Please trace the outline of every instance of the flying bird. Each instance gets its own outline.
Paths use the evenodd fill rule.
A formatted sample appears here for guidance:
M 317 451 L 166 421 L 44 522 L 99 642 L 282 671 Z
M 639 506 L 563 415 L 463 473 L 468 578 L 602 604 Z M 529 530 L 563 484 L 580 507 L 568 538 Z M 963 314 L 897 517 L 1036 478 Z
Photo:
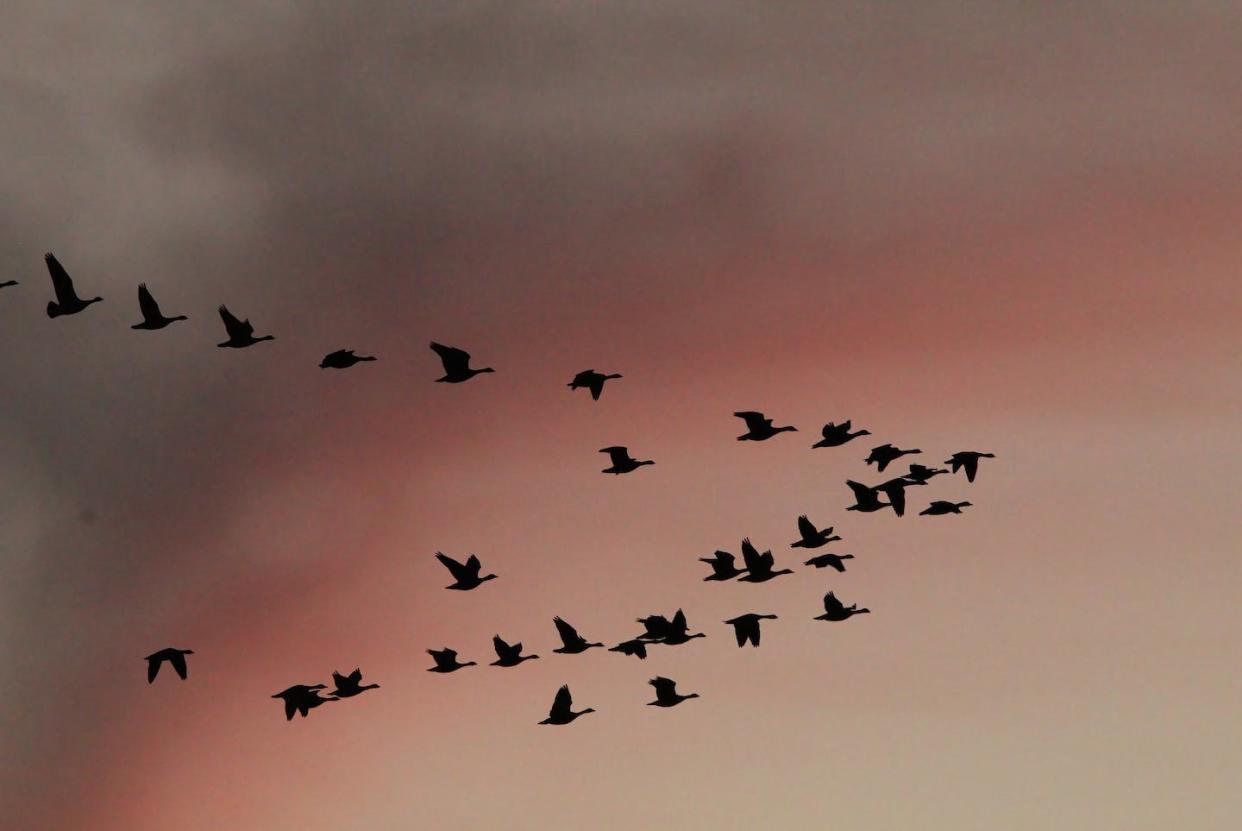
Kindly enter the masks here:
M 358 356 L 353 350 L 341 349 L 327 354 L 321 361 L 319 368 L 346 369 L 362 362 L 368 362 L 378 360 L 373 356 Z
M 878 471 L 882 472 L 889 464 L 902 456 L 921 453 L 922 451 L 918 449 L 905 450 L 897 448 L 891 444 L 888 443 L 872 448 L 868 457 L 864 460 L 867 465 L 876 464 Z
M 770 551 L 766 551 L 760 554 L 747 537 L 742 540 L 741 547 L 743 558 L 747 568 L 747 574 L 739 578 L 739 582 L 750 582 L 754 583 L 765 582 L 777 576 L 794 573 L 791 569 L 782 569 L 774 572 L 774 558 Z
M 511 645 L 497 635 L 493 639 L 493 645 L 499 660 L 491 663 L 492 666 L 507 667 L 516 666 L 525 661 L 535 659 L 540 656 L 534 654 L 528 655 L 521 655 L 523 645 L 519 642 Z
M 605 382 L 609 380 L 622 378 L 621 374 L 601 374 L 592 369 L 588 369 L 576 374 L 572 380 L 567 386 L 572 390 L 583 388 L 589 388 L 593 400 L 598 400 L 602 392 Z
M 790 426 L 774 427 L 772 419 L 766 418 L 763 413 L 752 411 L 741 411 L 733 413 L 734 416 L 743 420 L 747 427 L 747 432 L 737 437 L 737 441 L 764 441 L 782 432 L 791 431 L 796 431 L 796 427 Z
M 491 373 L 496 371 L 490 367 L 474 369 L 469 366 L 471 355 L 463 350 L 456 348 L 442 345 L 433 341 L 429 346 L 440 357 L 445 373 L 443 377 L 436 379 L 437 382 L 452 383 L 462 383 L 481 373 Z
M 889 500 L 889 505 L 899 518 L 904 515 L 906 501 L 905 496 L 905 488 L 912 486 L 925 485 L 925 482 L 914 482 L 902 476 L 888 481 L 874 487 L 873 491 L 885 494 Z
M 672 630 L 672 625 L 668 618 L 662 615 L 650 615 L 636 620 L 644 626 L 644 633 L 638 636 L 637 640 L 643 641 L 656 642 L 662 641 Z
M 689 633 L 687 619 L 683 610 L 678 609 L 669 624 L 668 630 L 660 642 L 670 646 L 681 645 L 692 639 L 706 637 L 704 633 Z
M 426 670 L 430 672 L 450 673 L 463 668 L 477 665 L 475 661 L 470 661 L 462 663 L 457 660 L 458 652 L 447 647 L 440 650 L 426 650 L 433 658 L 436 665 Z
M 173 322 L 182 321 L 189 319 L 184 315 L 178 315 L 171 317 L 165 317 L 162 313 L 158 304 L 151 294 L 145 283 L 140 283 L 138 287 L 138 295 L 140 310 L 143 316 L 143 321 L 129 328 L 137 330 L 159 330 L 169 325 Z
M 846 569 L 844 560 L 853 559 L 855 555 L 847 554 L 838 555 L 831 553 L 825 553 L 808 559 L 804 564 L 818 568 L 830 567 L 840 572 L 844 573 Z
M 970 506 L 973 504 L 967 501 L 959 502 L 954 502 L 937 500 L 930 503 L 929 507 L 919 513 L 922 515 L 935 515 L 958 514 L 962 513 L 962 508 Z
M 976 475 L 979 458 L 995 458 L 994 454 L 972 451 L 962 451 L 953 454 L 950 459 L 943 463 L 951 465 L 952 473 L 957 473 L 959 469 L 964 469 L 968 482 L 973 482 Z
M 814 444 L 811 448 L 832 447 L 840 446 L 860 436 L 871 435 L 870 431 L 862 429 L 851 433 L 851 419 L 839 424 L 829 422 L 822 429 L 822 439 Z
M 947 469 L 941 468 L 931 468 L 913 462 L 909 467 L 909 473 L 906 474 L 905 478 L 917 484 L 925 484 L 937 475 L 948 473 Z
M 221 305 L 218 309 L 229 339 L 216 345 L 221 348 L 245 348 L 263 341 L 274 340 L 274 336 L 266 335 L 258 337 L 254 337 L 254 328 L 248 319 L 239 321 L 225 306 Z
M 723 581 L 731 579 L 745 573 L 745 569 L 738 569 L 735 564 L 735 558 L 733 554 L 722 550 L 716 550 L 713 557 L 707 558 L 699 558 L 700 561 L 709 564 L 712 569 L 712 574 L 704 578 L 704 581 Z
M 624 655 L 631 655 L 637 657 L 641 660 L 647 658 L 646 644 L 643 640 L 637 639 L 631 639 L 609 648 L 608 651 L 617 652 Z
M 329 702 L 339 700 L 335 697 L 321 698 L 319 691 L 325 688 L 325 684 L 307 685 L 298 684 L 290 687 L 270 697 L 283 699 L 285 716 L 287 720 L 291 720 L 295 714 L 300 713 L 303 718 L 307 717 L 309 710 Z
M 335 671 L 331 674 L 336 688 L 329 694 L 338 698 L 344 698 L 356 696 L 367 690 L 379 688 L 378 684 L 361 685 L 362 673 L 359 667 L 347 676 Z
M 813 619 L 834 622 L 844 621 L 854 615 L 861 614 L 869 614 L 870 610 L 866 608 L 858 608 L 857 604 L 853 604 L 847 607 L 836 598 L 834 593 L 830 591 L 824 597 L 824 603 L 825 613 Z
M 79 313 L 94 303 L 103 301 L 99 296 L 85 301 L 77 295 L 72 280 L 67 272 L 51 252 L 45 254 L 45 262 L 51 278 L 56 299 L 47 303 L 47 314 L 49 318 Z
M 756 648 L 760 642 L 760 621 L 766 619 L 778 619 L 776 615 L 770 614 L 747 613 L 723 622 L 734 627 L 738 647 L 742 647 L 748 642 Z
M 587 708 L 581 711 L 573 712 L 572 707 L 572 697 L 568 685 L 562 685 L 557 692 L 547 718 L 538 724 L 545 725 L 565 725 L 570 723 L 578 717 L 585 714 L 595 712 L 594 708 Z
M 19 282 L 15 280 L 9 280 L 7 281 L 0 282 L 0 289 L 9 287 L 19 285 Z
M 676 692 L 676 681 L 665 677 L 657 676 L 649 681 L 650 685 L 654 687 L 656 692 L 656 701 L 648 702 L 648 706 L 671 707 L 690 699 L 700 697 L 697 693 L 683 695 Z
M 559 648 L 554 648 L 553 652 L 564 654 L 578 654 L 594 647 L 603 647 L 603 643 L 589 643 L 581 636 L 573 626 L 559 616 L 554 618 L 554 622 L 563 645 Z
M 809 519 L 807 515 L 800 515 L 797 521 L 799 531 L 801 538 L 797 541 L 791 543 L 791 547 L 801 547 L 811 549 L 818 548 L 833 541 L 840 541 L 841 537 L 833 535 L 833 527 L 828 527 L 820 531 Z
M 185 655 L 193 654 L 193 650 L 186 650 L 169 647 L 148 655 L 144 660 L 148 663 L 147 676 L 149 685 L 154 681 L 162 665 L 166 661 L 171 665 L 179 677 L 184 681 L 187 677 L 187 667 Z
M 868 513 L 878 511 L 890 504 L 879 501 L 876 489 L 852 480 L 847 480 L 847 484 L 854 493 L 856 504 L 845 509 L 847 510 Z
M 611 466 L 602 470 L 603 473 L 620 474 L 629 473 L 645 465 L 653 465 L 655 461 L 647 460 L 640 461 L 630 457 L 627 446 L 610 446 L 599 450 L 598 452 L 608 454 L 611 461 Z
M 448 589 L 466 591 L 474 589 L 488 580 L 496 579 L 497 575 L 491 574 L 480 576 L 481 562 L 477 556 L 472 554 L 464 564 L 438 551 L 434 554 L 438 561 L 447 568 L 454 578 L 455 582 L 447 587 Z

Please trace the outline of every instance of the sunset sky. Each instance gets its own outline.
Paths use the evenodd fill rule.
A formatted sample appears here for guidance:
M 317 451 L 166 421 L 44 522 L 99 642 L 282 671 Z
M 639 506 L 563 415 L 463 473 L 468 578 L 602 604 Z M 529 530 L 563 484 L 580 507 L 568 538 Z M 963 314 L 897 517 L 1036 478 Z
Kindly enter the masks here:
M 1241 417 L 1242 413 L 1242 5 L 1224 2 L 1030 3 L 447 2 L 154 4 L 10 0 L 0 18 L 0 276 L 21 285 L 0 290 L 0 823 L 19 831 L 525 829 L 544 831 L 1235 829 L 1242 815 Z M 974 484 L 947 475 L 911 492 L 908 516 L 851 513 L 846 478 L 879 481 L 862 462 L 870 446 L 890 441 L 938 463 L 959 449 L 990 451 Z M 601 650 L 556 656 L 555 614 L 609 645 L 637 634 L 636 617 L 682 609 L 705 638 L 637 660 Z M 797 572 L 762 585 L 704 583 L 702 558 L 747 536 Z M 382 688 L 287 723 L 272 692 L 358 667 Z M 425 649 L 450 646 L 486 665 L 495 632 L 543 656 L 519 667 L 431 675 Z M 844 537 L 848 573 L 802 568 L 794 520 L 802 512 Z M 51 321 L 43 252 L 54 251 L 94 307 Z M 478 555 L 499 578 L 470 593 L 450 592 L 434 551 Z M 465 347 L 497 373 L 446 386 L 429 340 Z M 246 350 L 221 350 L 220 302 L 277 339 Z M 148 687 L 142 656 L 169 645 L 194 649 L 185 683 L 167 669 Z M 138 281 L 187 323 L 136 333 Z M 739 650 L 723 620 L 745 612 L 772 612 L 760 649 Z M 538 726 L 561 683 L 595 712 L 566 727 Z M 754 409 L 800 431 L 746 444 L 733 411 Z M 823 423 L 851 418 L 874 435 L 837 449 L 810 450 Z M 813 621 L 827 590 L 874 613 L 839 625 Z M 668 711 L 646 706 L 655 674 L 703 697 Z M 586 367 L 623 374 L 596 402 L 564 385 Z M 619 478 L 599 474 L 614 443 L 657 464 Z M 380 357 L 343 373 L 319 370 L 321 356 L 341 347 Z M 917 517 L 929 498 L 972 501 L 962 516 Z

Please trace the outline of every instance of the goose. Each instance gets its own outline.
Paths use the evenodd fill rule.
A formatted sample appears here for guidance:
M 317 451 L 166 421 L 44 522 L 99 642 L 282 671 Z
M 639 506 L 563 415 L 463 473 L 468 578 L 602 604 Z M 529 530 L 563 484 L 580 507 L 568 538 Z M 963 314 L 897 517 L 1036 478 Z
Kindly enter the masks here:
M 611 466 L 602 470 L 603 473 L 620 474 L 629 473 L 645 465 L 653 465 L 655 461 L 647 460 L 639 461 L 630 457 L 627 446 L 610 446 L 599 450 L 598 452 L 608 454 L 611 461 Z
M 187 677 L 187 664 L 185 659 L 186 655 L 194 654 L 193 650 L 189 650 L 167 647 L 144 657 L 148 665 L 147 672 L 148 684 L 154 681 L 162 664 L 166 661 L 171 665 L 179 677 L 184 681 Z
M 378 360 L 373 356 L 358 356 L 353 350 L 341 349 L 327 354 L 321 361 L 319 368 L 346 369 L 362 362 L 369 362 Z
M 918 484 L 925 484 L 937 475 L 948 473 L 948 470 L 941 468 L 932 468 L 924 466 L 920 464 L 912 463 L 909 467 L 909 471 L 904 478 Z
M 669 635 L 672 629 L 672 623 L 664 615 L 651 615 L 646 617 L 637 619 L 637 621 L 644 626 L 644 633 L 638 636 L 636 640 L 652 642 L 659 642 Z
M 683 610 L 678 609 L 670 623 L 667 632 L 661 640 L 663 644 L 670 646 L 681 645 L 692 639 L 706 637 L 704 633 L 689 633 L 687 619 Z
M 254 328 L 248 319 L 239 321 L 225 306 L 221 305 L 218 310 L 225 327 L 229 339 L 216 345 L 220 348 L 245 348 L 263 341 L 275 340 L 274 336 L 266 335 L 258 337 L 254 337 Z
M 870 610 L 866 608 L 858 608 L 857 604 L 853 604 L 847 607 L 836 598 L 834 593 L 830 591 L 824 597 L 825 614 L 813 618 L 817 620 L 823 620 L 833 622 L 844 621 L 856 614 L 869 614 Z
M 140 310 L 144 318 L 142 322 L 131 326 L 130 329 L 141 330 L 156 330 L 164 328 L 174 322 L 188 320 L 184 314 L 171 317 L 164 316 L 145 283 L 140 283 L 138 287 L 138 294 Z
M 60 316 L 76 314 L 86 309 L 91 304 L 102 301 L 101 297 L 84 300 L 77 295 L 72 280 L 67 272 L 53 254 L 49 252 L 44 257 L 47 268 L 52 281 L 56 300 L 47 304 L 47 314 L 50 319 Z
M 925 485 L 925 482 L 913 482 L 901 476 L 887 481 L 874 487 L 872 491 L 884 493 L 889 499 L 889 505 L 899 518 L 904 515 L 906 501 L 905 496 L 905 489 L 910 486 Z
M 877 511 L 889 505 L 890 503 L 880 502 L 876 491 L 867 485 L 851 480 L 847 480 L 847 484 L 854 493 L 856 504 L 845 509 L 847 510 L 868 513 Z
M 635 639 L 631 639 L 609 648 L 608 651 L 617 652 L 624 655 L 631 655 L 643 660 L 647 657 L 646 644 L 643 640 Z
M 801 547 L 811 549 L 818 548 L 833 541 L 841 541 L 841 537 L 833 535 L 833 527 L 828 527 L 820 531 L 809 519 L 807 515 L 800 515 L 797 521 L 798 527 L 801 537 L 798 541 L 791 543 L 791 547 Z
M 748 538 L 744 538 L 741 547 L 743 557 L 747 568 L 747 574 L 739 578 L 739 581 L 756 583 L 765 582 L 781 575 L 794 573 L 791 569 L 782 569 L 774 572 L 774 558 L 770 551 L 760 554 Z
M 846 569 L 844 560 L 853 559 L 855 555 L 847 554 L 838 555 L 831 553 L 825 553 L 808 559 L 804 564 L 818 568 L 830 567 L 840 572 L 844 573 Z
M 295 713 L 300 713 L 303 718 L 307 717 L 309 710 L 331 701 L 338 701 L 336 697 L 321 698 L 319 691 L 325 688 L 325 684 L 307 685 L 298 684 L 290 687 L 270 697 L 283 699 L 286 720 L 292 720 Z
M 967 501 L 959 502 L 954 502 L 937 500 L 930 503 L 929 507 L 919 513 L 922 515 L 935 515 L 958 514 L 962 513 L 962 508 L 970 506 L 973 504 Z
M 6 281 L 0 282 L 0 289 L 9 287 L 19 285 L 19 281 L 15 280 L 8 280 Z
M 477 665 L 475 661 L 458 662 L 457 658 L 458 654 L 455 650 L 446 647 L 440 650 L 426 650 L 433 658 L 436 665 L 426 670 L 430 672 L 450 673 L 463 668 Z
M 347 676 L 333 670 L 332 677 L 336 688 L 329 694 L 338 698 L 344 698 L 356 696 L 367 690 L 379 688 L 378 684 L 361 685 L 362 673 L 359 667 Z
M 954 454 L 943 463 L 951 465 L 952 473 L 957 473 L 959 469 L 964 469 L 968 482 L 973 482 L 976 475 L 978 463 L 981 458 L 995 458 L 995 454 L 972 451 L 961 451 Z
M 737 441 L 764 441 L 782 432 L 791 431 L 796 431 L 796 427 L 790 426 L 774 427 L 771 419 L 765 417 L 763 413 L 754 411 L 741 411 L 733 413 L 734 416 L 743 420 L 747 427 L 747 433 L 737 437 Z
M 538 723 L 542 725 L 567 725 L 583 714 L 596 712 L 592 707 L 576 712 L 572 710 L 572 697 L 568 685 L 562 685 L 557 692 L 547 718 Z
M 553 649 L 553 652 L 564 654 L 579 654 L 593 647 L 603 647 L 603 643 L 590 643 L 580 636 L 576 629 L 559 616 L 554 618 L 554 622 L 562 642 L 562 647 Z
M 731 579 L 745 573 L 745 569 L 738 569 L 735 564 L 735 558 L 733 554 L 722 550 L 716 550 L 713 557 L 707 558 L 699 558 L 699 561 L 709 564 L 713 573 L 702 579 L 706 581 L 723 581 Z
M 497 575 L 491 574 L 480 576 L 481 563 L 478 557 L 472 553 L 464 564 L 438 551 L 435 554 L 436 559 L 447 568 L 454 578 L 455 582 L 445 588 L 449 589 L 465 591 L 474 589 L 488 580 L 496 579 Z
M 514 667 L 525 661 L 536 659 L 540 656 L 534 654 L 528 655 L 521 655 L 523 646 L 520 642 L 510 645 L 497 635 L 493 639 L 493 645 L 499 660 L 491 663 L 492 666 L 507 667 Z
M 621 374 L 601 374 L 592 369 L 588 369 L 576 374 L 567 386 L 572 390 L 583 388 L 589 388 L 593 400 L 598 400 L 602 392 L 605 382 L 609 380 L 622 378 Z
M 738 648 L 742 647 L 749 641 L 754 648 L 760 644 L 760 621 L 766 619 L 778 619 L 776 615 L 770 614 L 746 613 L 723 622 L 734 627 Z
M 654 687 L 656 692 L 656 701 L 648 702 L 648 706 L 672 707 L 686 700 L 699 697 L 698 693 L 692 693 L 683 695 L 676 692 L 676 681 L 665 677 L 657 676 L 649 681 L 650 685 Z
M 870 431 L 862 429 L 851 433 L 851 420 L 847 420 L 839 425 L 832 422 L 827 423 L 822 429 L 822 439 L 814 444 L 811 448 L 832 447 L 840 446 L 860 436 L 871 435 Z
M 921 453 L 920 449 L 905 450 L 897 448 L 891 444 L 885 444 L 872 448 L 869 455 L 864 461 L 867 465 L 876 464 L 878 471 L 883 472 L 888 464 L 903 456 Z
M 469 366 L 471 355 L 460 349 L 442 345 L 433 341 L 429 346 L 439 356 L 442 363 L 445 375 L 435 381 L 446 383 L 463 383 L 478 374 L 495 372 L 494 368 L 488 367 L 474 369 Z

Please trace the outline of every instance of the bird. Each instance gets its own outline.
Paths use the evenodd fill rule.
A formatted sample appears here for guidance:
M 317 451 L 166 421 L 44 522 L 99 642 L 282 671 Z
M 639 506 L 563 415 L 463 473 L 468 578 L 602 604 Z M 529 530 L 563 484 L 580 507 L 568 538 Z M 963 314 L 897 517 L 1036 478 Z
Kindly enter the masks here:
M 67 272 L 51 252 L 45 254 L 45 262 L 51 278 L 56 299 L 47 304 L 47 314 L 49 318 L 79 313 L 93 303 L 101 302 L 102 298 L 98 296 L 88 300 L 81 299 L 76 293 L 72 280 Z
M 606 453 L 610 456 L 611 466 L 600 471 L 618 475 L 631 472 L 645 465 L 655 465 L 654 461 L 648 460 L 639 461 L 631 457 L 626 446 L 610 446 L 599 450 L 600 453 Z
M 970 506 L 973 504 L 967 501 L 954 503 L 949 501 L 937 500 L 932 502 L 926 509 L 920 512 L 920 515 L 935 515 L 958 514 L 962 513 L 962 508 Z
M 650 615 L 636 620 L 644 626 L 644 633 L 639 635 L 636 639 L 641 641 L 658 642 L 663 640 L 671 630 L 671 622 L 664 615 Z
M 866 608 L 858 608 L 856 603 L 847 607 L 836 598 L 834 593 L 830 591 L 824 597 L 825 614 L 813 618 L 817 620 L 822 620 L 834 622 L 844 621 L 856 614 L 869 614 L 870 610 Z
M 603 647 L 603 643 L 590 643 L 580 636 L 576 629 L 559 616 L 554 618 L 554 622 L 562 642 L 562 647 L 553 649 L 553 652 L 564 654 L 578 654 L 594 647 Z
M 562 685 L 557 692 L 547 718 L 540 722 L 541 725 L 565 725 L 570 723 L 578 717 L 585 714 L 596 712 L 592 707 L 576 712 L 572 711 L 572 696 L 568 685 Z
M 447 587 L 448 589 L 466 591 L 474 589 L 488 580 L 496 579 L 497 575 L 491 574 L 480 576 L 481 562 L 477 556 L 472 553 L 464 564 L 438 551 L 434 554 L 438 561 L 447 568 L 454 578 L 455 582 Z
M 765 417 L 763 413 L 752 411 L 740 411 L 733 413 L 735 417 L 743 419 L 747 427 L 747 433 L 737 437 L 737 441 L 761 441 L 766 440 L 782 432 L 791 431 L 796 431 L 796 427 L 790 426 L 774 427 L 771 419 Z
M 177 321 L 183 321 L 189 319 L 184 315 L 178 315 L 171 317 L 165 317 L 162 313 L 158 304 L 151 294 L 145 283 L 140 283 L 138 287 L 138 295 L 140 310 L 144 318 L 142 322 L 131 326 L 130 329 L 141 330 L 156 330 L 161 329 Z
M 534 654 L 528 655 L 521 655 L 523 645 L 519 642 L 511 645 L 497 635 L 493 639 L 493 645 L 499 660 L 492 662 L 491 666 L 512 667 L 525 661 L 535 659 L 540 656 Z
M 683 695 L 676 692 L 676 681 L 665 677 L 658 676 L 649 680 L 649 684 L 655 688 L 656 694 L 656 701 L 648 702 L 648 706 L 671 707 L 690 699 L 699 697 L 698 693 L 692 693 Z
M 738 646 L 743 647 L 748 641 L 756 648 L 760 642 L 760 621 L 764 619 L 778 619 L 776 615 L 770 614 L 746 613 L 723 622 L 733 626 Z
M 435 660 L 435 665 L 426 671 L 441 673 L 450 673 L 463 668 L 477 665 L 475 661 L 470 661 L 462 663 L 457 661 L 458 651 L 446 647 L 440 650 L 426 650 Z
M 984 458 L 995 458 L 994 454 L 972 451 L 961 451 L 954 454 L 943 463 L 951 465 L 952 473 L 957 473 L 959 469 L 964 469 L 968 482 L 973 482 L 975 478 L 979 459 Z
M 712 574 L 704 578 L 704 581 L 723 581 L 731 579 L 745 573 L 745 569 L 738 569 L 735 564 L 735 558 L 733 554 L 722 550 L 716 550 L 713 557 L 707 558 L 699 558 L 700 561 L 709 564 L 712 569 Z
M 845 572 L 846 568 L 844 562 L 847 559 L 853 559 L 855 555 L 847 554 L 838 555 L 831 553 L 825 553 L 808 559 L 804 564 L 818 568 L 831 567 L 840 572 Z
M 670 623 L 668 630 L 661 641 L 665 645 L 673 646 L 683 644 L 692 639 L 706 637 L 704 633 L 689 633 L 687 619 L 683 610 L 678 609 Z
M 846 484 L 850 487 L 855 496 L 856 504 L 845 509 L 847 510 L 868 513 L 877 511 L 889 505 L 890 503 L 880 502 L 876 490 L 864 484 L 851 480 L 847 480 Z
M 851 419 L 839 424 L 829 422 L 822 429 L 822 439 L 814 444 L 811 448 L 832 447 L 840 446 L 860 436 L 871 435 L 870 431 L 862 429 L 851 433 Z
M 357 356 L 353 350 L 341 349 L 327 354 L 321 361 L 319 368 L 346 369 L 362 362 L 368 362 L 378 360 L 373 356 Z
M 897 448 L 891 444 L 887 443 L 871 449 L 869 456 L 864 460 L 866 465 L 876 464 L 878 471 L 883 472 L 888 464 L 902 456 L 921 453 L 922 451 L 918 449 L 904 450 Z
M 756 583 L 765 582 L 777 576 L 794 573 L 791 569 L 782 569 L 774 572 L 774 558 L 770 551 L 760 554 L 748 538 L 744 538 L 741 545 L 742 554 L 747 568 L 747 573 L 738 579 L 739 581 Z
M 925 484 L 937 475 L 948 473 L 947 469 L 939 468 L 931 468 L 913 462 L 909 467 L 909 472 L 904 477 L 914 483 Z
M 443 377 L 436 379 L 437 382 L 452 383 L 462 383 L 481 373 L 491 373 L 496 371 L 490 367 L 474 369 L 469 366 L 470 354 L 460 349 L 442 345 L 433 341 L 429 346 L 440 357 L 445 373 Z
M 905 488 L 912 486 L 925 485 L 925 482 L 914 482 L 902 476 L 885 482 L 873 487 L 872 491 L 885 493 L 889 500 L 889 505 L 898 517 L 903 516 L 905 509 Z
M 637 639 L 630 639 L 608 649 L 608 651 L 617 652 L 624 655 L 631 655 L 637 657 L 641 660 L 647 658 L 646 644 L 643 640 Z
M 19 281 L 15 280 L 9 280 L 7 281 L 0 282 L 0 289 L 13 286 L 19 285 Z
M 186 650 L 169 647 L 145 656 L 148 665 L 147 674 L 148 684 L 152 683 L 155 679 L 163 662 L 167 661 L 183 681 L 187 678 L 187 667 L 185 656 L 193 654 L 193 650 Z
M 830 526 L 820 531 L 809 519 L 807 515 L 800 515 L 797 522 L 801 538 L 797 541 L 791 543 L 791 547 L 801 547 L 811 549 L 818 548 L 833 541 L 840 541 L 842 537 L 831 535 L 834 529 Z
M 361 685 L 362 673 L 359 667 L 347 676 L 335 671 L 331 674 L 336 688 L 329 694 L 338 698 L 352 697 L 358 695 L 367 690 L 379 688 L 378 684 Z
M 229 339 L 216 345 L 221 348 L 245 348 L 263 341 L 274 340 L 274 336 L 266 335 L 258 337 L 254 337 L 254 328 L 248 319 L 239 321 L 225 306 L 221 305 L 218 310 L 225 327 Z
M 593 400 L 599 399 L 606 381 L 623 377 L 619 374 L 601 374 L 592 369 L 588 369 L 576 374 L 567 386 L 572 390 L 583 388 L 589 388 Z
M 321 698 L 319 691 L 325 688 L 325 684 L 307 685 L 298 684 L 290 687 L 270 697 L 283 699 L 285 715 L 287 720 L 292 720 L 294 714 L 299 713 L 305 718 L 308 714 L 309 710 L 331 701 L 338 701 L 335 697 Z

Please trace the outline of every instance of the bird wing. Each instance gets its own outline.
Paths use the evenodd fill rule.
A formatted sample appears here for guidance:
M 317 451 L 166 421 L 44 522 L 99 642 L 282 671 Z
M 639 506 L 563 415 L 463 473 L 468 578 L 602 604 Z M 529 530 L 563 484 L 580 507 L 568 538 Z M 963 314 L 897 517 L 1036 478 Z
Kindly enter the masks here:
M 978 462 L 979 460 L 977 456 L 969 456 L 964 459 L 962 465 L 965 471 L 968 482 L 973 482 L 977 472 Z
M 771 419 L 767 419 L 763 413 L 754 411 L 739 411 L 734 413 L 734 416 L 743 419 L 747 426 L 748 431 L 753 432 L 761 431 L 767 426 L 771 426 Z
M 180 652 L 175 652 L 169 656 L 169 662 L 177 673 L 179 677 L 183 680 L 187 678 L 187 665 L 185 655 Z
M 630 458 L 628 452 L 628 448 L 624 446 L 614 446 L 605 448 L 598 451 L 610 455 L 610 459 L 613 466 L 619 466 L 629 462 Z
M 584 641 L 574 627 L 558 616 L 554 618 L 554 622 L 564 646 L 569 647 Z
M 741 545 L 741 550 L 744 561 L 747 568 L 753 570 L 762 570 L 762 557 L 748 538 L 743 538 Z
M 253 327 L 248 320 L 243 321 L 234 316 L 223 304 L 219 308 L 219 313 L 222 319 L 230 339 L 244 339 L 253 335 Z
M 432 341 L 429 346 L 440 358 L 446 372 L 450 374 L 468 369 L 470 358 L 469 353 L 457 348 L 443 345 Z
M 752 624 L 749 619 L 739 618 L 732 621 L 735 633 L 737 644 L 740 647 L 746 643 Z
M 649 680 L 649 684 L 655 688 L 657 699 L 661 700 L 676 694 L 675 690 L 676 682 L 673 680 L 662 676 L 658 676 Z
M 147 657 L 148 666 L 147 677 L 148 683 L 152 683 L 157 675 L 162 662 L 162 659 Z
M 649 637 L 660 638 L 664 637 L 670 629 L 671 625 L 667 619 L 661 615 L 652 615 L 637 621 L 644 625 L 645 631 Z
M 292 720 L 295 714 L 298 710 L 298 705 L 296 700 L 292 698 L 285 698 L 284 705 L 285 716 L 287 720 Z
M 682 609 L 678 609 L 670 624 L 670 628 L 675 631 L 679 631 L 684 632 L 688 631 L 688 624 L 686 616 Z
M 838 426 L 843 431 L 847 432 L 852 429 L 852 419 L 848 419 Z
M 471 554 L 466 563 L 465 567 L 473 576 L 477 576 L 481 570 L 481 562 L 477 556 L 478 555 Z
M 856 501 L 860 504 L 864 504 L 874 499 L 874 492 L 872 488 L 861 483 L 848 479 L 846 483 L 854 493 Z
M 556 694 L 548 716 L 552 719 L 568 716 L 572 708 L 572 696 L 568 685 L 562 685 Z
M 45 256 L 45 262 L 51 278 L 55 295 L 59 304 L 71 303 L 77 299 L 72 280 L 66 271 L 53 254 L 49 252 Z
M 905 487 L 893 483 L 891 487 L 887 488 L 885 492 L 889 499 L 890 505 L 898 517 L 904 515 L 906 501 L 905 494 Z
M 594 375 L 589 379 L 588 386 L 593 400 L 599 400 L 606 379 L 601 375 Z
M 163 316 L 157 303 L 149 291 L 145 283 L 140 283 L 138 287 L 138 297 L 141 312 L 145 320 L 157 320 L 162 318 Z
M 834 593 L 830 591 L 824 597 L 824 606 L 826 613 L 830 614 L 837 613 L 844 611 L 844 605 L 836 598 Z
M 814 539 L 820 534 L 815 525 L 810 521 L 807 515 L 803 515 L 798 518 L 798 525 L 799 531 L 804 539 Z
M 348 684 L 349 686 L 350 678 L 343 675 L 336 671 L 332 671 L 332 676 L 336 689 L 340 690 L 345 688 Z
M 466 565 L 442 553 L 437 551 L 435 555 L 439 562 L 447 568 L 455 579 L 460 582 L 469 580 L 477 571 L 472 573 L 471 569 Z

